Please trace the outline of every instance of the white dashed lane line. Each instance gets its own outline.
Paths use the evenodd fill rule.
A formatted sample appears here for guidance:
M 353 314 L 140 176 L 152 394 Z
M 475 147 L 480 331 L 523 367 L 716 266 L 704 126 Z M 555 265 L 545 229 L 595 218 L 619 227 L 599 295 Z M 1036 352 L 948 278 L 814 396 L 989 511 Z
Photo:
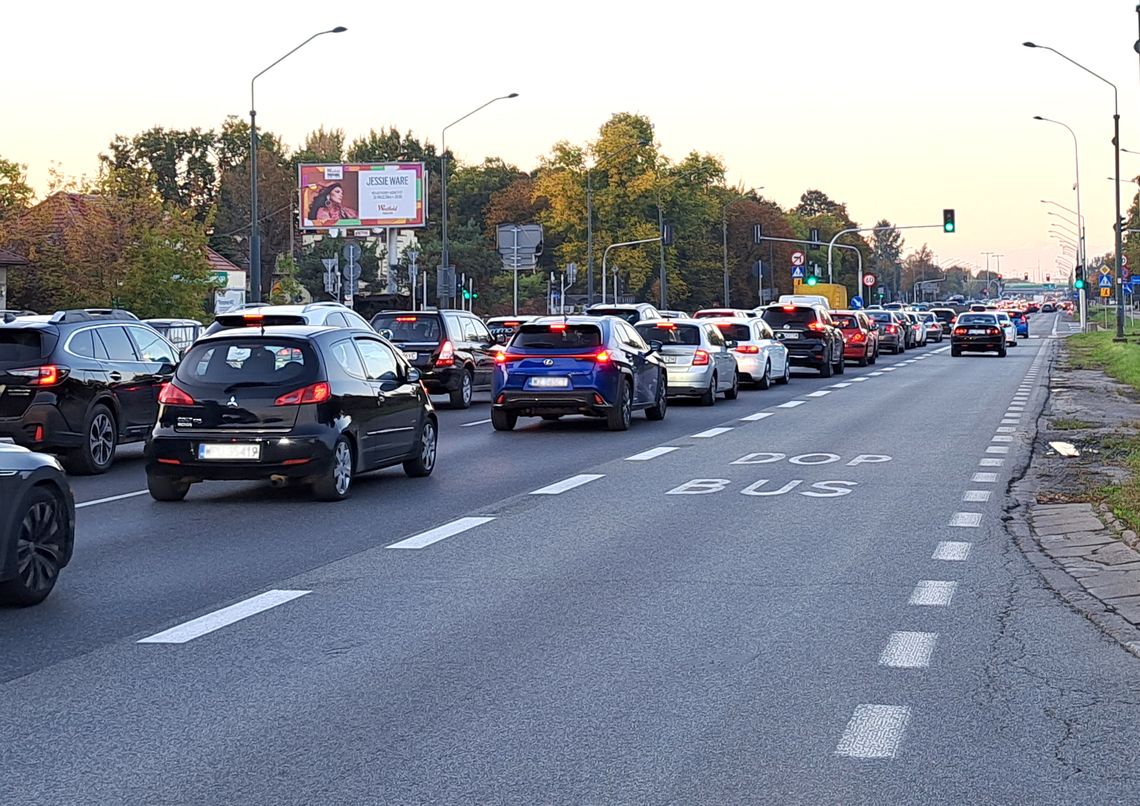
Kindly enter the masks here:
M 741 421 L 754 422 L 773 416 L 774 412 L 759 412 L 740 418 Z
M 865 377 L 859 377 L 853 379 L 853 382 L 864 382 L 868 379 Z
M 983 458 L 979 460 L 979 466 L 986 467 L 1001 467 L 1004 463 L 1004 459 L 992 458 Z
M 961 501 L 968 502 L 981 503 L 990 501 L 991 492 L 987 490 L 966 490 Z
M 470 427 L 482 425 L 490 423 L 492 421 L 489 419 L 485 419 L 481 420 L 465 423 L 461 424 L 460 427 Z
M 604 477 L 604 474 L 580 474 L 531 492 L 530 495 L 555 495 L 563 493 Z
M 879 665 L 895 668 L 925 668 L 929 666 L 937 639 L 937 633 L 901 631 L 891 634 L 879 658 Z
M 848 387 L 852 384 L 849 382 L 843 382 L 837 383 L 832 385 L 831 388 L 839 389 Z
M 977 483 L 993 483 L 997 481 L 997 473 L 991 472 L 975 472 L 971 478 L 971 481 Z
M 1009 452 L 1009 446 L 1003 446 L 991 445 L 986 448 L 985 452 L 992 454 L 1005 454 Z
M 1016 427 L 1010 426 L 1001 426 L 996 429 L 996 432 L 1000 434 L 1011 434 L 1016 433 L 1017 430 Z
M 990 441 L 998 443 L 1003 443 L 1012 442 L 1014 438 L 1007 434 L 996 434 Z
M 923 580 L 918 582 L 909 599 L 909 604 L 913 606 L 948 606 L 951 602 L 957 586 L 957 582 L 950 581 Z
M 951 518 L 948 525 L 952 527 L 975 528 L 979 527 L 982 521 L 983 513 L 969 512 L 956 512 Z
M 75 508 L 78 509 L 118 501 L 147 494 L 148 490 L 142 490 L 98 499 L 75 504 Z
M 388 549 L 420 549 L 469 530 L 494 520 L 494 517 L 464 517 L 444 525 L 408 538 L 387 546 Z
M 777 408 L 794 408 L 802 405 L 807 401 L 801 400 L 792 400 L 778 405 Z
M 698 439 L 712 438 L 733 430 L 731 427 L 714 427 L 690 436 L 691 438 Z
M 806 397 L 811 398 L 818 398 L 826 396 L 832 393 L 830 390 L 819 390 L 807 394 Z
M 867 377 L 875 377 L 883 375 L 883 371 L 877 371 L 869 373 Z
M 837 755 L 858 758 L 891 758 L 895 756 L 910 716 L 910 708 L 903 706 L 872 704 L 862 704 L 857 706 L 841 738 L 835 751 Z
M 625 461 L 647 461 L 660 456 L 666 455 L 679 449 L 678 447 L 672 446 L 660 446 L 642 452 L 626 458 Z
M 968 557 L 972 544 L 968 542 L 960 541 L 943 541 L 938 543 L 932 559 L 943 561 L 965 561 Z
M 142 639 L 136 643 L 182 644 L 252 616 L 283 604 L 310 593 L 310 591 L 290 590 L 271 590 Z

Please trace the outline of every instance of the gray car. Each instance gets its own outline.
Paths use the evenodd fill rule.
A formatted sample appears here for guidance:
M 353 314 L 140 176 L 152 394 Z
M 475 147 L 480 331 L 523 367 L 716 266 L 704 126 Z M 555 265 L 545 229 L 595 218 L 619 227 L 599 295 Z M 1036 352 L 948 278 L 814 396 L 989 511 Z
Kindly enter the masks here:
M 723 393 L 726 399 L 737 399 L 739 388 L 739 377 L 736 360 L 731 350 L 735 342 L 725 339 L 716 325 L 707 320 L 675 319 L 640 323 L 635 326 L 644 341 L 661 343 L 660 356 L 666 367 L 669 397 L 696 396 L 703 405 L 713 405 L 718 394 Z

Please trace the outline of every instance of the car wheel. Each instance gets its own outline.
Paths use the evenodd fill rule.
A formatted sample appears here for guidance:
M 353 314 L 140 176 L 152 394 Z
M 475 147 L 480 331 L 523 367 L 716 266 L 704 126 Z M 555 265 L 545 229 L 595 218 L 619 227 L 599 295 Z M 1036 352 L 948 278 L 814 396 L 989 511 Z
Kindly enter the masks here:
M 998 352 L 998 356 L 1003 358 L 1007 356 L 1007 351 L 1006 347 L 1002 346 L 999 350 Z
M 770 388 L 772 384 L 771 367 L 770 360 L 765 365 L 763 373 L 756 385 L 760 390 L 766 390 Z
M 838 361 L 835 363 L 834 374 L 839 375 L 844 374 L 846 366 L 842 348 L 842 346 L 838 352 Z
M 517 423 L 518 417 L 518 413 L 501 409 L 492 409 L 491 414 L 491 418 L 493 429 L 499 431 L 512 431 Z
M 833 364 L 829 359 L 825 359 L 818 369 L 821 377 L 826 378 L 832 377 L 834 370 Z
M 451 408 L 460 409 L 466 409 L 471 406 L 471 402 L 473 390 L 473 372 L 469 369 L 465 369 L 462 375 L 459 388 L 449 393 L 449 402 Z
M 726 400 L 734 400 L 738 398 L 739 394 L 739 373 L 734 372 L 732 385 L 724 394 Z
M 648 420 L 655 421 L 660 421 L 664 419 L 667 411 L 667 381 L 663 372 L 659 381 L 654 407 L 646 408 L 646 416 Z
M 870 365 L 875 365 L 879 356 L 879 350 L 877 346 L 876 348 L 869 358 L 867 363 Z
M 699 397 L 699 403 L 703 406 L 711 406 L 715 404 L 716 400 L 716 392 L 717 380 L 715 375 L 714 375 L 707 390 Z
M 611 431 L 625 431 L 630 427 L 632 416 L 631 384 L 623 379 L 619 386 L 618 399 L 615 406 L 611 407 L 607 412 L 607 428 Z
M 152 498 L 157 501 L 169 502 L 180 501 L 184 499 L 190 488 L 191 484 L 188 480 L 147 474 L 147 487 Z
M 788 384 L 790 381 L 790 365 L 786 358 L 785 360 L 783 371 L 781 377 L 777 379 L 777 383 L 784 385 Z
M 320 501 L 340 501 L 346 499 L 350 492 L 352 484 L 354 467 L 352 447 L 346 437 L 340 436 L 334 445 L 329 466 L 325 473 L 315 479 L 312 485 L 314 496 Z
M 962 351 L 960 348 L 952 346 L 951 349 L 951 356 L 955 357 L 959 357 L 962 355 Z
M 862 367 L 866 367 L 871 363 L 870 352 L 869 347 L 864 353 L 862 357 L 857 361 L 857 366 Z
M 416 454 L 403 462 L 403 468 L 406 475 L 414 478 L 430 476 L 435 466 L 438 439 L 436 424 L 429 418 L 425 418 L 421 430 L 420 437 L 416 444 Z
M 23 501 L 18 504 L 15 555 L 15 577 L 0 584 L 0 604 L 12 606 L 30 606 L 42 602 L 52 591 L 63 565 L 71 535 L 71 526 L 65 504 L 57 494 L 42 486 L 33 488 Z
M 118 437 L 115 419 L 109 408 L 102 404 L 96 404 L 89 412 L 83 432 L 85 436 L 84 445 L 68 453 L 64 462 L 66 469 L 73 474 L 82 475 L 94 475 L 106 472 L 112 464 Z

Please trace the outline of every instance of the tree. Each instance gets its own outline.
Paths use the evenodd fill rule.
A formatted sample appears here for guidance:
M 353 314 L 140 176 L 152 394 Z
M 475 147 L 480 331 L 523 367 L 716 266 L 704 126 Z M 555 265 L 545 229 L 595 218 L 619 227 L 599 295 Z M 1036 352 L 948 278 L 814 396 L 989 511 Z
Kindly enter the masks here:
M 920 248 L 910 255 L 903 261 L 902 284 L 897 290 L 897 298 L 904 299 L 912 299 L 916 283 L 929 279 L 935 279 L 939 272 L 933 261 L 933 254 L 925 243 Z
M 295 166 L 304 163 L 341 163 L 344 159 L 345 137 L 344 129 L 333 129 L 326 131 L 323 126 L 307 134 L 302 147 L 293 154 L 292 160 Z
M 872 247 L 871 263 L 879 280 L 880 290 L 892 289 L 892 299 L 897 297 L 901 284 L 901 253 L 904 241 L 898 230 L 886 219 L 881 219 L 875 225 L 876 231 L 871 234 Z
M 156 127 L 129 138 L 117 134 L 109 146 L 110 154 L 100 154 L 100 160 L 104 165 L 117 170 L 146 170 L 151 177 L 156 191 L 163 202 L 189 210 L 197 221 L 204 222 L 212 215 L 219 175 L 213 155 L 217 137 L 212 130 L 203 131 L 195 127 L 186 131 Z
M 811 189 L 802 194 L 800 202 L 794 210 L 795 214 L 803 218 L 811 218 L 815 216 L 826 215 L 847 219 L 847 212 L 846 205 L 833 201 L 822 191 Z
M 26 210 L 30 207 L 34 194 L 32 189 L 27 183 L 26 172 L 28 166 L 0 158 L 0 223 Z

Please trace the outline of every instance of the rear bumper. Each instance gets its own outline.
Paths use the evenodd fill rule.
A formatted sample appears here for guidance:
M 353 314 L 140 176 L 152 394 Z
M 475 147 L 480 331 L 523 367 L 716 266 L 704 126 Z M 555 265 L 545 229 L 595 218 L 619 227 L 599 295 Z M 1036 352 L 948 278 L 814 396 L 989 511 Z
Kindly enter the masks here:
M 788 349 L 788 363 L 793 366 L 818 366 L 830 360 L 829 352 L 825 343 L 794 344 L 790 345 L 785 341 L 785 345 Z
M 147 473 L 151 475 L 202 480 L 263 480 L 275 476 L 298 479 L 322 473 L 327 470 L 332 460 L 332 449 L 337 435 L 331 434 L 326 437 L 239 436 L 227 437 L 200 435 L 155 435 L 149 442 L 145 452 Z M 260 444 L 262 457 L 258 460 L 203 460 L 198 458 L 199 444 Z
M 32 403 L 20 417 L 4 418 L 0 420 L 0 437 L 10 438 L 18 445 L 38 450 L 45 450 L 80 447 L 83 443 L 83 434 L 72 430 L 58 408 L 53 405 Z M 41 431 L 42 439 L 35 440 L 37 428 Z
M 690 367 L 673 367 L 667 366 L 667 397 L 673 397 L 705 394 L 711 384 L 713 371 L 711 364 L 707 367 L 703 366 L 695 369 Z
M 845 343 L 844 348 L 844 360 L 856 360 L 861 359 L 868 355 L 872 354 L 872 350 L 868 341 L 860 343 Z
M 764 367 L 767 360 L 765 357 L 759 354 L 748 354 L 734 353 L 734 357 L 736 361 L 738 374 L 742 382 L 753 382 L 762 378 L 764 374 Z M 672 385 L 672 378 L 668 380 Z
M 491 408 L 509 411 L 522 416 L 531 416 L 581 414 L 593 416 L 600 416 L 613 407 L 596 389 L 567 389 L 547 392 L 528 390 L 501 391 L 495 398 Z
M 465 368 L 461 365 L 447 367 L 437 367 L 417 368 L 421 375 L 421 381 L 429 393 L 438 394 L 459 390 Z
M 992 351 L 997 352 L 1004 348 L 1006 343 L 1006 338 L 1002 335 L 997 336 L 977 337 L 952 337 L 951 342 L 952 348 L 964 351 Z

